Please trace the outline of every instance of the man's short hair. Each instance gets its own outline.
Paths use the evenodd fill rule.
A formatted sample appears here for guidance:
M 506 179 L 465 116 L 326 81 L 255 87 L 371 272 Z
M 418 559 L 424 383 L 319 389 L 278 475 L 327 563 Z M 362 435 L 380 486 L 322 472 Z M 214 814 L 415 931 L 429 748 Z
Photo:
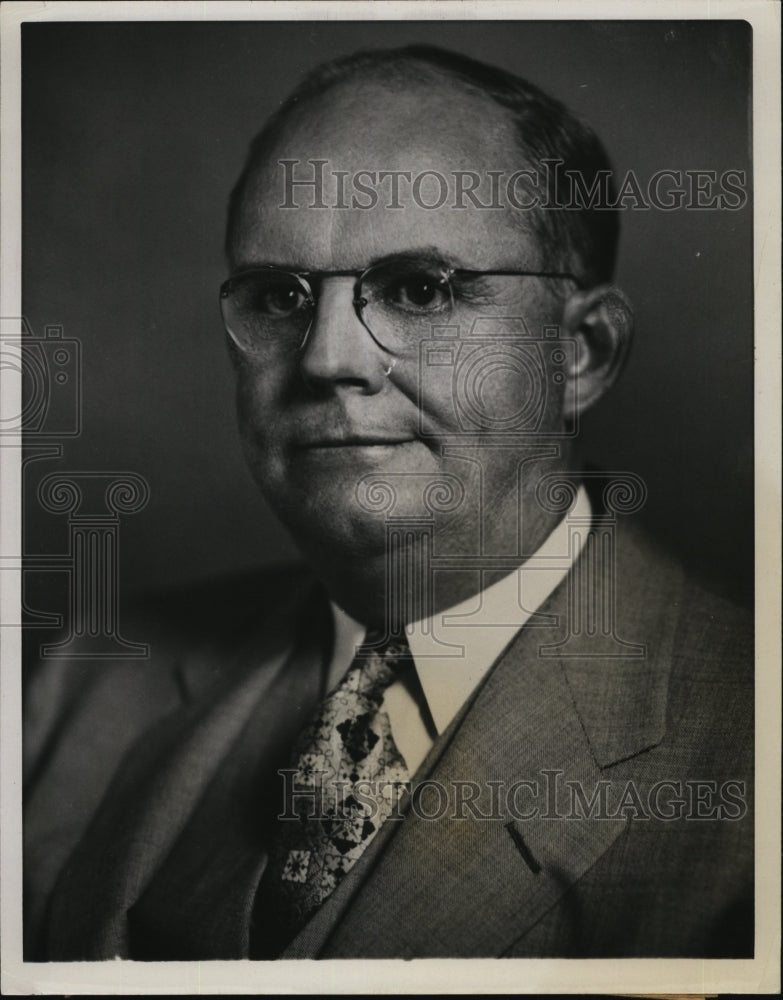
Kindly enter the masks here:
M 269 120 L 252 142 L 245 167 L 230 196 L 226 246 L 230 257 L 231 240 L 240 212 L 246 183 L 258 165 L 265 159 L 284 127 L 291 113 L 311 98 L 319 97 L 339 83 L 377 80 L 391 90 L 408 88 L 412 83 L 453 82 L 466 91 L 488 97 L 507 111 L 517 136 L 523 166 L 537 171 L 547 187 L 537 193 L 545 206 L 526 210 L 543 248 L 547 268 L 575 271 L 586 285 L 612 280 L 619 234 L 619 216 L 616 209 L 607 207 L 615 202 L 612 180 L 612 165 L 600 140 L 589 126 L 570 112 L 567 107 L 519 76 L 461 54 L 422 44 L 392 49 L 363 51 L 329 61 L 311 71 Z M 595 182 L 608 179 L 608 197 L 600 198 L 597 205 L 585 198 L 572 208 L 557 207 L 571 200 L 568 191 L 555 190 L 566 171 L 580 177 L 584 190 L 590 191 Z M 545 160 L 561 162 L 558 169 L 541 170 L 540 165 Z M 459 107 L 454 105 L 455 123 L 459 115 Z

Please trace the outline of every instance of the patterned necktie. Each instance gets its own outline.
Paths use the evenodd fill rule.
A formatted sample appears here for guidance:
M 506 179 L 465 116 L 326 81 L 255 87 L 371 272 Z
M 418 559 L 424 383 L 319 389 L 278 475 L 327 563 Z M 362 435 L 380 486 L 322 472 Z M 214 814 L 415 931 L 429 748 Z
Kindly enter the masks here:
M 410 773 L 393 739 L 387 714 L 380 709 L 386 688 L 396 679 L 401 668 L 413 661 L 404 634 L 381 646 L 379 633 L 369 632 L 339 685 L 325 699 L 316 718 L 301 732 L 293 752 L 287 811 L 298 817 L 278 820 L 278 832 L 259 891 L 257 907 L 263 906 L 264 913 L 258 913 L 255 935 L 259 957 L 272 957 L 299 930 L 358 860 L 395 807 Z

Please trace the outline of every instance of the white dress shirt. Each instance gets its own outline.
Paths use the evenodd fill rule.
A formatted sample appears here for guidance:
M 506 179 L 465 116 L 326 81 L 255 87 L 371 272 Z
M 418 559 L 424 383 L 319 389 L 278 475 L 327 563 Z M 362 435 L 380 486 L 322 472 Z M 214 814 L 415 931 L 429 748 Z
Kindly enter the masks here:
M 412 690 L 410 685 L 397 680 L 387 689 L 382 706 L 388 715 L 394 740 L 412 776 L 424 759 L 437 736 L 444 731 L 469 696 L 513 638 L 566 576 L 580 552 L 586 532 L 575 532 L 576 545 L 569 545 L 568 519 L 577 519 L 586 526 L 590 523 L 591 507 L 586 491 L 581 487 L 572 511 L 554 529 L 535 554 L 506 576 L 462 602 L 424 621 L 405 626 L 420 688 Z M 337 685 L 346 671 L 365 635 L 365 628 L 332 602 L 334 621 L 334 646 L 327 681 L 329 691 Z

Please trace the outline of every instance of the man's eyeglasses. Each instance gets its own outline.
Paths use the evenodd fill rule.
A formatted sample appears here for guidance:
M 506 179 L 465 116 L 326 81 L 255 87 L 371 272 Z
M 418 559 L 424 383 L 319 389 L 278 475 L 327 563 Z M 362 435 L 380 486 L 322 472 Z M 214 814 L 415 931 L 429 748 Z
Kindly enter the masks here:
M 430 336 L 433 326 L 446 324 L 459 318 L 460 308 L 474 308 L 480 313 L 487 294 L 481 283 L 490 278 L 543 277 L 581 282 L 570 272 L 517 270 L 511 269 L 488 271 L 453 268 L 441 262 L 410 256 L 398 256 L 373 264 L 362 271 L 288 271 L 265 265 L 241 271 L 224 282 L 220 290 L 221 311 L 226 329 L 239 348 L 249 354 L 264 353 L 271 348 L 295 350 L 303 346 L 314 320 L 321 283 L 328 278 L 353 277 L 353 306 L 357 316 L 372 338 L 384 351 L 394 354 L 417 348 L 422 338 Z

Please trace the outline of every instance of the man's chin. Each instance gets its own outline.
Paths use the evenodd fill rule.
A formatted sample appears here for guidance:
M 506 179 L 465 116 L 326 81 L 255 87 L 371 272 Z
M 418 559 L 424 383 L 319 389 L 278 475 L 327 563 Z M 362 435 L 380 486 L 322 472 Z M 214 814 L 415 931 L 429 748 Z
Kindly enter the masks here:
M 319 552 L 327 557 L 332 553 L 335 560 L 350 561 L 356 558 L 372 559 L 383 555 L 387 544 L 387 518 L 382 511 L 373 512 L 362 508 L 357 500 L 355 488 L 347 496 L 342 492 L 327 488 L 316 495 L 314 491 L 306 496 L 302 503 L 302 496 L 281 502 L 280 498 L 267 498 L 280 521 L 284 524 L 301 550 L 312 558 Z

